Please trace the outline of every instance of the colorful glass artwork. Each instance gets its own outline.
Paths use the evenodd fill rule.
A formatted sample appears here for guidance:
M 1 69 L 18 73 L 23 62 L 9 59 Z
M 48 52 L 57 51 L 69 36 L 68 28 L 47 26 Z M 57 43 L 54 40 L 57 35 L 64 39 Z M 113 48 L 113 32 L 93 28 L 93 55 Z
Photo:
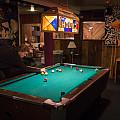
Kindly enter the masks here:
M 78 21 L 67 17 L 61 16 L 59 16 L 59 22 L 58 27 L 58 31 L 67 32 L 78 32 L 79 26 L 79 22 Z
M 42 30 L 49 31 L 56 31 L 57 29 L 57 16 L 43 16 L 42 19 Z

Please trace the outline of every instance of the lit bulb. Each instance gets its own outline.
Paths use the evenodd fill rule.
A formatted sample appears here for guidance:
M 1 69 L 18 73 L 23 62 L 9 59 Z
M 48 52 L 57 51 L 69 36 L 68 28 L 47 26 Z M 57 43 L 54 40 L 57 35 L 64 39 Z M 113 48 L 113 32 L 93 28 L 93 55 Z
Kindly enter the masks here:
M 31 7 L 30 11 L 35 11 L 34 6 L 35 5 L 31 5 Z

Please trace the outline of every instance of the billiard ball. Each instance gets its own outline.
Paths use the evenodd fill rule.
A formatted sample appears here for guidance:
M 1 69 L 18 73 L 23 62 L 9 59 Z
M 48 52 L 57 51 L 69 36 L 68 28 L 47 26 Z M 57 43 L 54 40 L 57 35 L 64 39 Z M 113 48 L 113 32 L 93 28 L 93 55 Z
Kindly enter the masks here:
M 42 75 L 44 75 L 46 73 L 42 71 L 41 74 Z
M 44 78 L 44 82 L 47 82 L 48 79 L 46 78 Z
M 95 71 L 98 71 L 98 68 L 96 68 Z
M 44 72 L 45 74 L 46 70 L 45 68 L 41 68 L 41 72 Z
M 72 65 L 70 67 L 72 70 Z
M 48 72 L 45 72 L 45 75 L 48 75 Z
M 61 72 L 62 72 L 62 69 L 60 67 L 58 71 Z
M 76 70 L 79 70 L 78 66 L 77 68 L 76 66 Z
M 53 73 L 54 73 L 54 70 L 50 71 Z
M 80 68 L 80 72 L 83 72 L 82 68 L 81 70 Z

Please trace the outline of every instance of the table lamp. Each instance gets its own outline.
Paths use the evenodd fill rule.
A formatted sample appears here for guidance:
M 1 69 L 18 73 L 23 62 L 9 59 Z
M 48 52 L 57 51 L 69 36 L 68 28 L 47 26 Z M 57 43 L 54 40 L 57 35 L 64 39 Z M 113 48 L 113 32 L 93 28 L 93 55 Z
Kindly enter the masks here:
M 67 48 L 68 48 L 72 51 L 70 51 L 71 57 L 71 61 L 73 64 L 73 56 L 74 50 L 76 47 L 75 42 L 74 41 L 70 41 Z

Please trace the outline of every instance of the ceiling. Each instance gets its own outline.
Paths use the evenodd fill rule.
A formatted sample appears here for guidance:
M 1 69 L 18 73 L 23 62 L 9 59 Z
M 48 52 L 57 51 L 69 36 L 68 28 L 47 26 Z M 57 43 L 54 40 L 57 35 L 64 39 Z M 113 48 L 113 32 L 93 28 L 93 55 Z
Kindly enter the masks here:
M 34 14 L 32 13 L 36 14 L 34 13 L 40 13 L 44 12 L 44 7 L 41 7 L 37 5 L 34 5 L 34 7 L 35 11 L 31 11 L 31 6 L 33 6 L 33 4 L 23 3 L 18 3 L 18 8 L 19 14 Z
M 111 5 L 120 5 L 120 0 L 21 0 L 21 1 L 37 4 L 42 5 L 48 7 L 64 7 L 70 9 L 74 12 L 78 14 L 80 13 L 80 11 L 92 10 L 105 9 L 106 2 L 107 3 L 109 3 Z M 41 10 L 37 10 L 39 11 L 43 12 Z M 29 4 L 28 8 L 30 6 Z M 28 9 L 27 6 L 26 8 Z M 21 8 L 20 10 L 22 10 Z
M 77 10 L 77 11 L 84 10 L 98 9 L 104 9 L 105 5 L 105 0 L 69 0 L 68 4 L 70 8 Z

